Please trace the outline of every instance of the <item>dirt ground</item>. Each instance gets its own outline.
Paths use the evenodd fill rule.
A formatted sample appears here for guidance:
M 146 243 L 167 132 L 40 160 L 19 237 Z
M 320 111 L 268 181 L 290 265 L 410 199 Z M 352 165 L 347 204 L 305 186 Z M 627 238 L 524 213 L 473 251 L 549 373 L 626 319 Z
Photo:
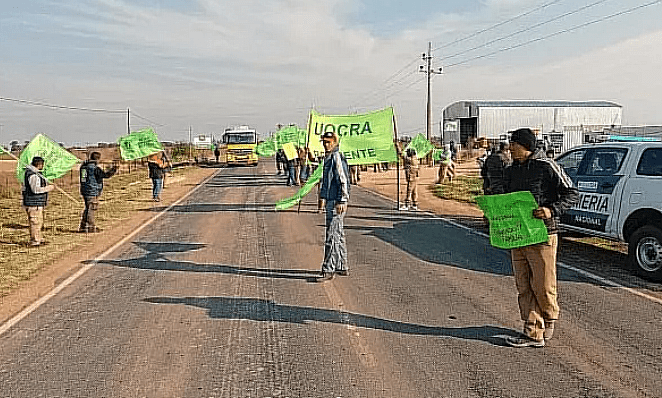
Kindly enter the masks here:
M 435 182 L 438 171 L 438 167 L 421 166 L 419 173 L 418 191 L 419 201 L 418 207 L 421 210 L 429 211 L 442 216 L 461 216 L 465 218 L 474 218 L 482 220 L 482 211 L 475 205 L 458 201 L 441 199 L 433 194 L 431 187 Z M 360 177 L 359 186 L 372 190 L 380 194 L 396 200 L 397 182 L 397 177 L 396 170 L 393 168 L 387 171 L 374 173 L 372 167 L 368 167 L 368 171 L 362 171 Z M 476 175 L 478 171 L 477 165 L 475 166 L 469 161 L 458 165 L 456 170 L 458 175 Z M 404 172 L 400 169 L 400 201 L 403 202 L 406 194 L 406 181 L 404 177 Z

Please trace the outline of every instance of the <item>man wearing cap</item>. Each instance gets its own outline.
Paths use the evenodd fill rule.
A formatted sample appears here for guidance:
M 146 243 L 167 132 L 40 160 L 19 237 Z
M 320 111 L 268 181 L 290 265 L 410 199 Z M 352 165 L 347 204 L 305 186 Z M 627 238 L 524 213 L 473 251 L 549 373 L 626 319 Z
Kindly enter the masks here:
M 332 132 L 325 132 L 321 139 L 325 152 L 323 167 L 323 174 L 320 184 L 318 210 L 326 209 L 326 227 L 324 257 L 322 265 L 322 276 L 318 281 L 322 282 L 330 280 L 337 274 L 344 276 L 349 276 L 347 256 L 343 226 L 343 221 L 347 208 L 350 190 L 349 168 L 346 160 L 339 150 L 338 136 Z
M 396 152 L 402 159 L 407 184 L 405 201 L 400 210 L 418 210 L 417 201 L 418 198 L 417 187 L 419 176 L 420 161 L 419 160 L 414 149 L 410 148 L 409 147 L 403 154 L 402 145 L 398 140 L 394 140 Z
M 44 209 L 47 204 L 48 198 L 48 193 L 55 189 L 54 185 L 50 185 L 46 179 L 40 172 L 44 166 L 44 159 L 37 156 L 32 159 L 31 165 L 27 166 L 25 170 L 23 194 L 23 206 L 27 212 L 30 229 L 30 246 L 39 246 L 44 244 L 41 234 L 41 230 L 43 226 Z
M 483 179 L 483 191 L 486 196 L 502 190 L 500 187 L 503 183 L 505 168 L 510 165 L 511 162 L 508 143 L 500 141 L 498 150 L 495 149 L 486 159 L 481 170 L 481 176 Z
M 101 156 L 100 152 L 91 152 L 89 159 L 84 162 L 80 167 L 80 192 L 85 204 L 85 208 L 81 218 L 81 222 L 79 232 L 90 233 L 100 232 L 100 230 L 95 224 L 95 212 L 99 206 L 99 198 L 103 189 L 103 180 L 111 177 L 117 172 L 117 167 L 113 166 L 109 170 L 105 171 L 98 167 L 98 162 Z
M 547 242 L 511 249 L 511 261 L 518 294 L 518 300 L 521 318 L 524 322 L 523 335 L 518 337 L 509 337 L 506 342 L 513 347 L 543 347 L 553 334 L 555 323 L 559 315 L 557 296 L 556 259 L 558 240 L 558 225 L 561 214 L 568 210 L 578 199 L 578 191 L 562 168 L 551 159 L 547 158 L 543 151 L 536 151 L 536 137 L 530 129 L 522 128 L 511 133 L 510 150 L 513 161 L 512 165 L 505 169 L 503 187 L 497 187 L 496 193 L 508 193 L 520 191 L 531 191 L 539 207 L 533 211 L 532 216 L 543 220 L 547 228 L 549 237 Z

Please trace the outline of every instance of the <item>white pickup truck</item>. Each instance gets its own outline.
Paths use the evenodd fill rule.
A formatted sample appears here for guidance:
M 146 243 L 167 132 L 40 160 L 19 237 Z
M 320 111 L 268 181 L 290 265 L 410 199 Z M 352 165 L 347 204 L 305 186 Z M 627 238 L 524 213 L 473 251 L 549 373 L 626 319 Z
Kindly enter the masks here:
M 562 229 L 624 242 L 628 242 L 628 262 L 637 273 L 648 279 L 662 281 L 662 142 L 632 142 L 621 141 L 584 145 L 573 148 L 559 156 L 556 160 L 573 180 L 580 192 L 580 198 L 577 204 L 561 218 Z

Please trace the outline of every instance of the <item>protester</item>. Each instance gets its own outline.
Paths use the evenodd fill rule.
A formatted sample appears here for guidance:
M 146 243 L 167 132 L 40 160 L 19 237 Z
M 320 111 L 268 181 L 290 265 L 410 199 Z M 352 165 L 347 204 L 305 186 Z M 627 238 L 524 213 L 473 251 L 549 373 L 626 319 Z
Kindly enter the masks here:
M 455 163 L 452 158 L 453 157 L 450 144 L 447 144 L 443 146 L 440 162 L 440 166 L 438 172 L 437 181 L 434 183 L 437 185 L 443 184 L 447 177 L 451 183 L 455 175 Z
M 351 165 L 349 171 L 350 169 L 350 183 L 353 185 L 358 185 L 358 184 L 360 180 L 360 166 L 358 165 Z
M 449 147 L 451 154 L 451 158 L 453 161 L 457 161 L 457 153 L 458 151 L 457 146 L 453 140 L 452 139 L 449 143 Z
M 485 195 L 490 195 L 496 192 L 503 192 L 504 174 L 505 168 L 510 165 L 512 161 L 510 157 L 509 145 L 505 142 L 500 142 L 497 150 L 493 149 L 490 155 L 485 160 L 482 168 L 481 169 L 481 176 L 483 179 L 483 191 Z
M 310 167 L 308 161 L 308 157 L 309 152 L 308 148 L 299 147 L 297 151 L 298 156 L 299 170 L 299 182 L 302 184 L 306 182 L 310 173 Z
M 511 259 L 518 295 L 518 299 L 521 317 L 524 322 L 523 335 L 518 337 L 509 337 L 506 342 L 513 347 L 542 347 L 553 335 L 555 324 L 559 316 L 557 296 L 556 260 L 558 240 L 558 225 L 560 216 L 578 200 L 578 191 L 562 168 L 551 159 L 547 158 L 543 151 L 536 151 L 536 137 L 530 129 L 524 128 L 512 132 L 510 147 L 513 163 L 505 169 L 503 192 L 497 191 L 493 193 L 508 193 L 520 191 L 531 191 L 539 207 L 532 212 L 533 217 L 542 219 L 547 227 L 549 238 L 547 242 L 511 249 Z
M 163 189 L 163 185 L 167 167 L 168 167 L 167 162 L 162 153 L 157 153 L 148 156 L 149 179 L 152 179 L 153 190 L 152 191 L 153 201 L 158 202 L 161 200 L 160 195 Z
M 299 161 L 298 157 L 294 157 L 291 159 L 286 158 L 288 173 L 288 177 L 287 186 L 300 185 L 299 172 Z
M 348 277 L 349 271 L 343 223 L 348 204 L 350 191 L 349 174 L 349 168 L 345 157 L 340 153 L 338 145 L 338 136 L 332 132 L 325 132 L 322 136 L 322 142 L 325 152 L 323 175 L 320 184 L 318 210 L 325 209 L 326 219 L 324 258 L 322 265 L 322 275 L 318 281 L 322 282 L 330 280 L 337 274 Z
M 286 159 L 285 154 L 283 149 L 282 148 L 277 150 L 275 158 L 277 170 L 277 175 L 281 175 L 281 168 L 283 174 L 286 174 L 288 169 L 286 163 Z
M 44 166 L 44 159 L 37 156 L 32 159 L 31 164 L 27 166 L 25 170 L 24 185 L 22 193 L 23 195 L 23 207 L 25 208 L 28 218 L 30 233 L 30 240 L 29 245 L 34 247 L 39 246 L 44 244 L 41 233 L 44 217 L 44 210 L 47 204 L 48 198 L 48 193 L 52 191 L 56 186 L 49 184 L 45 177 L 40 172 Z
M 401 147 L 401 143 L 396 140 L 395 143 L 395 147 L 398 154 L 403 160 L 403 166 L 407 183 L 406 194 L 404 205 L 399 210 L 418 210 L 417 201 L 418 198 L 417 187 L 419 176 L 420 161 L 419 160 L 414 149 L 408 148 L 404 154 Z
M 82 215 L 79 232 L 98 232 L 101 230 L 95 224 L 94 216 L 99 204 L 99 198 L 103 189 L 103 180 L 112 177 L 117 171 L 116 165 L 106 171 L 102 170 L 97 164 L 101 157 L 100 153 L 95 151 L 91 153 L 89 159 L 82 164 L 80 168 L 80 192 L 83 197 L 85 205 L 85 209 Z
M 216 162 L 217 163 L 219 163 L 220 153 L 220 151 L 217 145 L 214 145 L 214 154 Z

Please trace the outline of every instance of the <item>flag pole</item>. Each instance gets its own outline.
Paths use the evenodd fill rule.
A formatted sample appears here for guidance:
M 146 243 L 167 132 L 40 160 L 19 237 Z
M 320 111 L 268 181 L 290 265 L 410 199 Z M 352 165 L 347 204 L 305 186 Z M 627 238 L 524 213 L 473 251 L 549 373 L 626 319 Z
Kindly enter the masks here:
M 309 150 L 310 127 L 311 127 L 312 112 L 311 112 L 308 119 L 307 128 L 306 143 L 305 147 L 306 151 L 304 162 L 304 169 L 307 164 L 308 160 Z M 299 201 L 298 206 L 297 213 L 300 213 L 301 203 L 303 199 L 302 197 Z M 310 175 L 306 177 L 310 178 Z
M 51 182 L 48 182 L 52 185 L 60 192 L 75 203 L 80 205 L 80 202 L 79 202 L 69 194 L 57 185 Z M 14 155 L 10 152 L 5 150 L 2 148 L 4 152 L 5 152 L 11 157 L 15 160 L 16 160 L 18 164 L 20 164 L 20 160 Z M 35 170 L 41 177 L 46 178 L 41 173 L 39 170 L 35 169 Z
M 396 147 L 396 167 L 397 190 L 396 192 L 397 198 L 396 202 L 397 208 L 398 211 L 400 208 L 400 174 L 399 172 L 400 156 Z M 394 135 L 395 139 L 394 146 L 397 145 L 398 138 L 397 129 L 397 124 L 396 122 L 395 113 L 393 113 L 393 125 Z

